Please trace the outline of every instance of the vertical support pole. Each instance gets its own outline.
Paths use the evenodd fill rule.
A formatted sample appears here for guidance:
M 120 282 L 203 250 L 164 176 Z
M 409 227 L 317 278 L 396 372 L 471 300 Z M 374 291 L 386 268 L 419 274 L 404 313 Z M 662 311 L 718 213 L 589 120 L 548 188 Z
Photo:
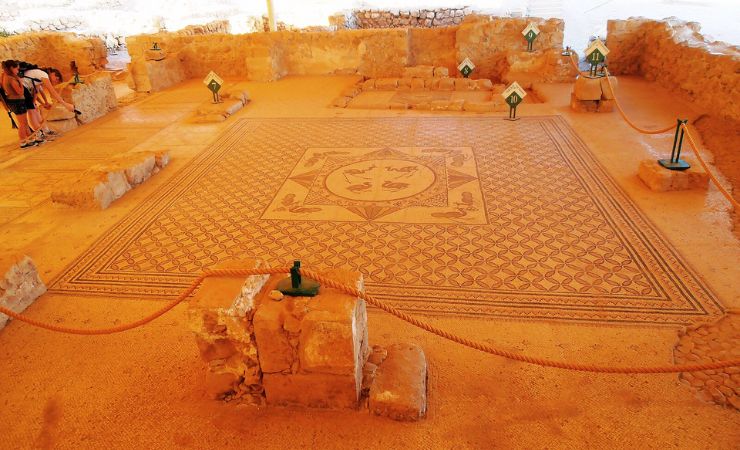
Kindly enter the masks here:
M 293 267 L 290 268 L 290 275 L 292 288 L 295 289 L 299 288 L 301 284 L 301 276 L 299 270 L 301 265 L 300 260 L 295 260 Z
M 680 159 L 680 156 L 682 148 L 683 138 L 686 131 L 682 128 L 688 123 L 688 119 L 677 119 L 677 124 L 670 159 L 666 159 L 658 160 L 659 164 L 665 168 L 671 170 L 685 170 L 691 167 L 690 164 L 685 161 Z
M 273 4 L 273 0 L 266 0 L 267 2 L 268 22 L 270 31 L 272 32 L 276 31 L 276 24 L 275 20 Z

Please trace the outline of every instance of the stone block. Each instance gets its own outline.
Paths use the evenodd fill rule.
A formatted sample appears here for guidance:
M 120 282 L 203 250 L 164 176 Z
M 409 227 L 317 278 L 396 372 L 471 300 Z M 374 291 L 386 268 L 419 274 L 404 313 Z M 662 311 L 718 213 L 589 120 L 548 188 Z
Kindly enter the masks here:
M 426 90 L 438 90 L 441 81 L 445 79 L 441 78 L 426 78 L 424 81 L 424 86 Z M 453 89 L 454 87 L 454 81 L 451 80 L 453 79 L 448 79 L 447 83 L 448 82 L 452 82 L 453 84 Z
M 34 262 L 28 255 L 6 254 L 0 258 L 0 273 L 4 274 L 0 282 L 0 305 L 17 313 L 21 313 L 41 295 L 46 292 L 46 287 L 43 281 L 41 280 Z M 7 315 L 0 313 L 0 331 L 4 328 L 10 319 Z
M 600 78 L 600 82 L 602 93 L 601 99 L 606 100 L 614 100 L 615 98 L 616 91 L 618 87 L 618 82 L 617 78 L 613 76 L 609 76 L 607 82 L 607 77 Z M 610 87 L 609 82 L 611 82 L 611 86 L 614 90 L 614 93 Z
M 268 406 L 297 406 L 317 408 L 346 409 L 354 409 L 358 408 L 359 394 L 354 375 L 334 375 L 322 373 L 314 373 L 296 374 L 264 373 L 263 382 Z
M 369 409 L 374 414 L 401 421 L 415 421 L 420 419 L 426 414 L 427 367 L 424 352 L 420 347 L 412 344 L 396 344 L 389 347 L 387 357 L 378 367 L 372 384 L 369 391 Z
M 449 69 L 445 67 L 435 67 L 433 72 L 433 76 L 436 77 L 448 77 L 449 75 Z
M 106 114 L 117 107 L 117 102 L 110 74 L 103 72 L 84 77 L 84 83 L 74 85 L 69 83 L 61 89 L 61 94 L 65 101 L 74 105 L 76 109 L 82 113 L 76 118 L 82 123 L 88 123 Z
M 221 98 L 224 100 L 236 100 L 241 101 L 242 105 L 246 105 L 251 99 L 251 97 L 248 91 L 241 89 L 222 89 L 219 93 Z
M 402 77 L 407 78 L 430 78 L 434 77 L 434 66 L 428 65 L 420 65 L 418 66 L 405 67 L 402 71 Z
M 431 88 L 434 90 L 446 91 L 450 91 L 455 90 L 456 80 L 459 79 L 447 78 L 438 78 L 437 88 Z
M 463 111 L 464 109 L 465 100 L 461 99 L 457 99 L 459 100 L 453 100 L 449 102 L 448 109 L 450 111 Z
M 573 92 L 577 100 L 588 100 L 593 101 L 600 100 L 602 95 L 601 81 L 597 78 L 591 78 L 583 76 L 578 76 L 576 79 Z
M 405 102 L 390 102 L 389 105 L 389 109 L 396 110 L 404 110 L 409 109 L 409 104 Z
M 479 80 L 474 80 L 475 82 L 475 89 L 478 90 L 486 90 L 490 91 L 493 90 L 493 84 L 490 79 L 477 79 Z
M 376 80 L 375 85 L 376 90 L 391 91 L 395 91 L 398 87 L 398 78 L 381 78 Z
M 465 91 L 474 90 L 476 86 L 476 81 L 471 79 L 463 78 L 454 78 L 454 89 L 457 91 Z
M 603 99 L 598 102 L 598 107 L 597 111 L 600 113 L 605 112 L 613 112 L 615 108 L 615 100 L 607 100 Z
M 434 100 L 430 102 L 430 110 L 435 111 L 444 111 L 448 110 L 450 106 L 450 102 L 445 100 Z
M 470 112 L 492 112 L 496 110 L 496 106 L 494 102 L 490 101 L 479 102 L 469 101 L 465 101 L 463 108 L 464 110 Z
M 412 82 L 415 79 L 411 78 L 402 78 L 398 80 L 398 89 L 401 90 L 406 91 L 411 90 Z
M 76 119 L 69 119 L 65 120 L 58 120 L 46 122 L 50 129 L 58 133 L 63 134 L 69 131 L 76 129 L 78 126 Z
M 599 104 L 599 100 L 577 100 L 575 93 L 571 92 L 571 97 L 570 106 L 573 111 L 578 112 L 598 112 Z
M 425 90 L 425 80 L 421 78 L 413 78 L 411 82 L 411 90 L 414 91 L 418 91 Z
M 55 102 L 47 112 L 46 117 L 47 122 L 56 121 L 66 120 L 75 118 L 75 113 L 69 111 L 60 104 Z
M 253 320 L 254 332 L 259 355 L 261 368 L 264 373 L 278 373 L 291 370 L 294 360 L 297 360 L 294 349 L 284 328 L 285 320 L 287 314 L 286 307 L 293 299 L 287 298 L 280 302 L 263 302 L 256 311 Z
M 638 177 L 653 191 L 661 192 L 694 189 L 698 188 L 702 189 L 707 187 L 709 178 L 705 171 L 691 158 L 682 156 L 682 159 L 691 164 L 691 168 L 683 171 L 679 171 L 669 170 L 663 167 L 655 159 L 648 159 L 641 161 L 638 170 Z

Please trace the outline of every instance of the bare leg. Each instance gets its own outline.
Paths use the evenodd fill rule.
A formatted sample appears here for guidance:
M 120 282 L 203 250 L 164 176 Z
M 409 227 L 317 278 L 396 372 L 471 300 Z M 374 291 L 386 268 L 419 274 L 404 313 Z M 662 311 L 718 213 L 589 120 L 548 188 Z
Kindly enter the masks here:
M 28 121 L 25 115 L 16 115 L 16 119 L 18 123 L 18 133 L 21 144 L 23 144 L 25 140 L 29 137 L 28 125 Z

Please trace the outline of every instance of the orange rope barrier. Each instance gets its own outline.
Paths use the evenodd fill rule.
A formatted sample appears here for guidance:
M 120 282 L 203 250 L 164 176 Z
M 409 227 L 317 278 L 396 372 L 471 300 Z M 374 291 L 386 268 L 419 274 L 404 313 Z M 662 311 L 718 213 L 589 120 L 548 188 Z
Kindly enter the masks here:
M 648 130 L 640 127 L 635 124 L 629 119 L 623 109 L 616 96 L 611 82 L 609 74 L 607 70 L 606 74 L 606 78 L 612 98 L 613 98 L 618 111 L 622 117 L 627 123 L 631 127 L 637 131 L 643 134 L 658 134 L 665 133 L 675 128 L 675 124 L 662 129 L 654 130 Z
M 689 372 L 740 366 L 740 359 L 697 364 L 655 366 L 651 367 L 615 367 L 562 362 L 528 356 L 503 350 L 478 341 L 474 341 L 441 329 L 405 313 L 355 288 L 330 279 L 310 270 L 300 269 L 301 275 L 317 280 L 325 286 L 338 289 L 348 294 L 362 298 L 372 305 L 417 327 L 458 344 L 490 354 L 508 359 L 536 365 L 570 370 L 601 373 L 642 374 Z M 112 334 L 132 329 L 148 323 L 169 311 L 188 297 L 202 282 L 205 278 L 215 276 L 246 276 L 262 274 L 270 274 L 289 273 L 290 268 L 259 268 L 255 269 L 217 269 L 206 271 L 193 281 L 189 287 L 177 298 L 158 311 L 137 321 L 115 327 L 102 329 L 81 329 L 61 327 L 34 320 L 0 306 L 0 312 L 31 325 L 57 332 L 82 335 L 93 335 Z
M 697 158 L 703 168 L 718 189 L 723 195 L 732 205 L 736 211 L 740 211 L 740 204 L 722 185 L 719 181 L 709 169 L 708 166 L 700 154 L 698 147 L 691 134 L 687 125 L 682 122 L 681 126 L 684 130 L 694 154 Z

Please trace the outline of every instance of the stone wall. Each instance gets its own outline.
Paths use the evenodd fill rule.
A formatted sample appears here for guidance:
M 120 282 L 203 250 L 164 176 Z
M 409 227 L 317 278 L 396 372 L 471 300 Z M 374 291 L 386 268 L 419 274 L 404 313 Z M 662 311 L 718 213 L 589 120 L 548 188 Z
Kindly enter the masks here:
M 0 38 L 0 60 L 14 59 L 26 61 L 44 67 L 50 66 L 58 68 L 66 79 L 71 77 L 70 61 L 75 60 L 81 74 L 88 74 L 104 68 L 107 63 L 107 51 L 103 40 L 95 37 L 83 37 L 70 33 L 46 32 L 48 33 L 27 33 Z
M 461 24 L 465 16 L 471 13 L 470 8 L 440 8 L 438 9 L 402 10 L 401 11 L 375 10 L 357 10 L 353 11 L 348 19 L 351 28 L 367 29 L 380 28 L 388 28 L 421 27 L 425 28 L 438 27 L 446 27 Z
M 669 19 L 662 21 L 635 18 L 626 20 L 608 20 L 607 46 L 610 50 L 607 61 L 610 71 L 615 74 L 640 75 L 649 80 L 656 81 L 668 89 L 680 93 L 709 114 L 738 122 L 740 117 L 740 48 L 720 42 L 710 42 L 702 35 L 698 24 Z
M 564 23 L 559 19 L 537 19 L 476 17 L 459 26 L 433 29 L 407 28 L 364 30 L 340 30 L 333 32 L 277 32 L 271 33 L 187 35 L 180 33 L 162 33 L 147 35 L 130 36 L 127 40 L 133 68 L 139 68 L 138 73 L 144 72 L 140 66 L 153 42 L 157 42 L 168 56 L 164 61 L 174 59 L 187 77 L 202 77 L 212 70 L 224 77 L 245 77 L 254 81 L 272 81 L 287 75 L 359 74 L 370 78 L 400 77 L 405 66 L 424 65 L 447 67 L 452 76 L 458 76 L 456 66 L 467 56 L 478 66 L 471 78 L 488 78 L 498 82 L 514 77 L 526 78 L 525 85 L 535 81 L 568 81 L 573 75 L 566 60 L 561 57 Z M 520 33 L 531 20 L 539 25 L 541 34 L 534 44 L 535 52 L 526 52 L 526 42 Z M 150 90 L 139 87 L 148 84 L 142 81 L 141 85 L 135 82 L 137 90 Z

